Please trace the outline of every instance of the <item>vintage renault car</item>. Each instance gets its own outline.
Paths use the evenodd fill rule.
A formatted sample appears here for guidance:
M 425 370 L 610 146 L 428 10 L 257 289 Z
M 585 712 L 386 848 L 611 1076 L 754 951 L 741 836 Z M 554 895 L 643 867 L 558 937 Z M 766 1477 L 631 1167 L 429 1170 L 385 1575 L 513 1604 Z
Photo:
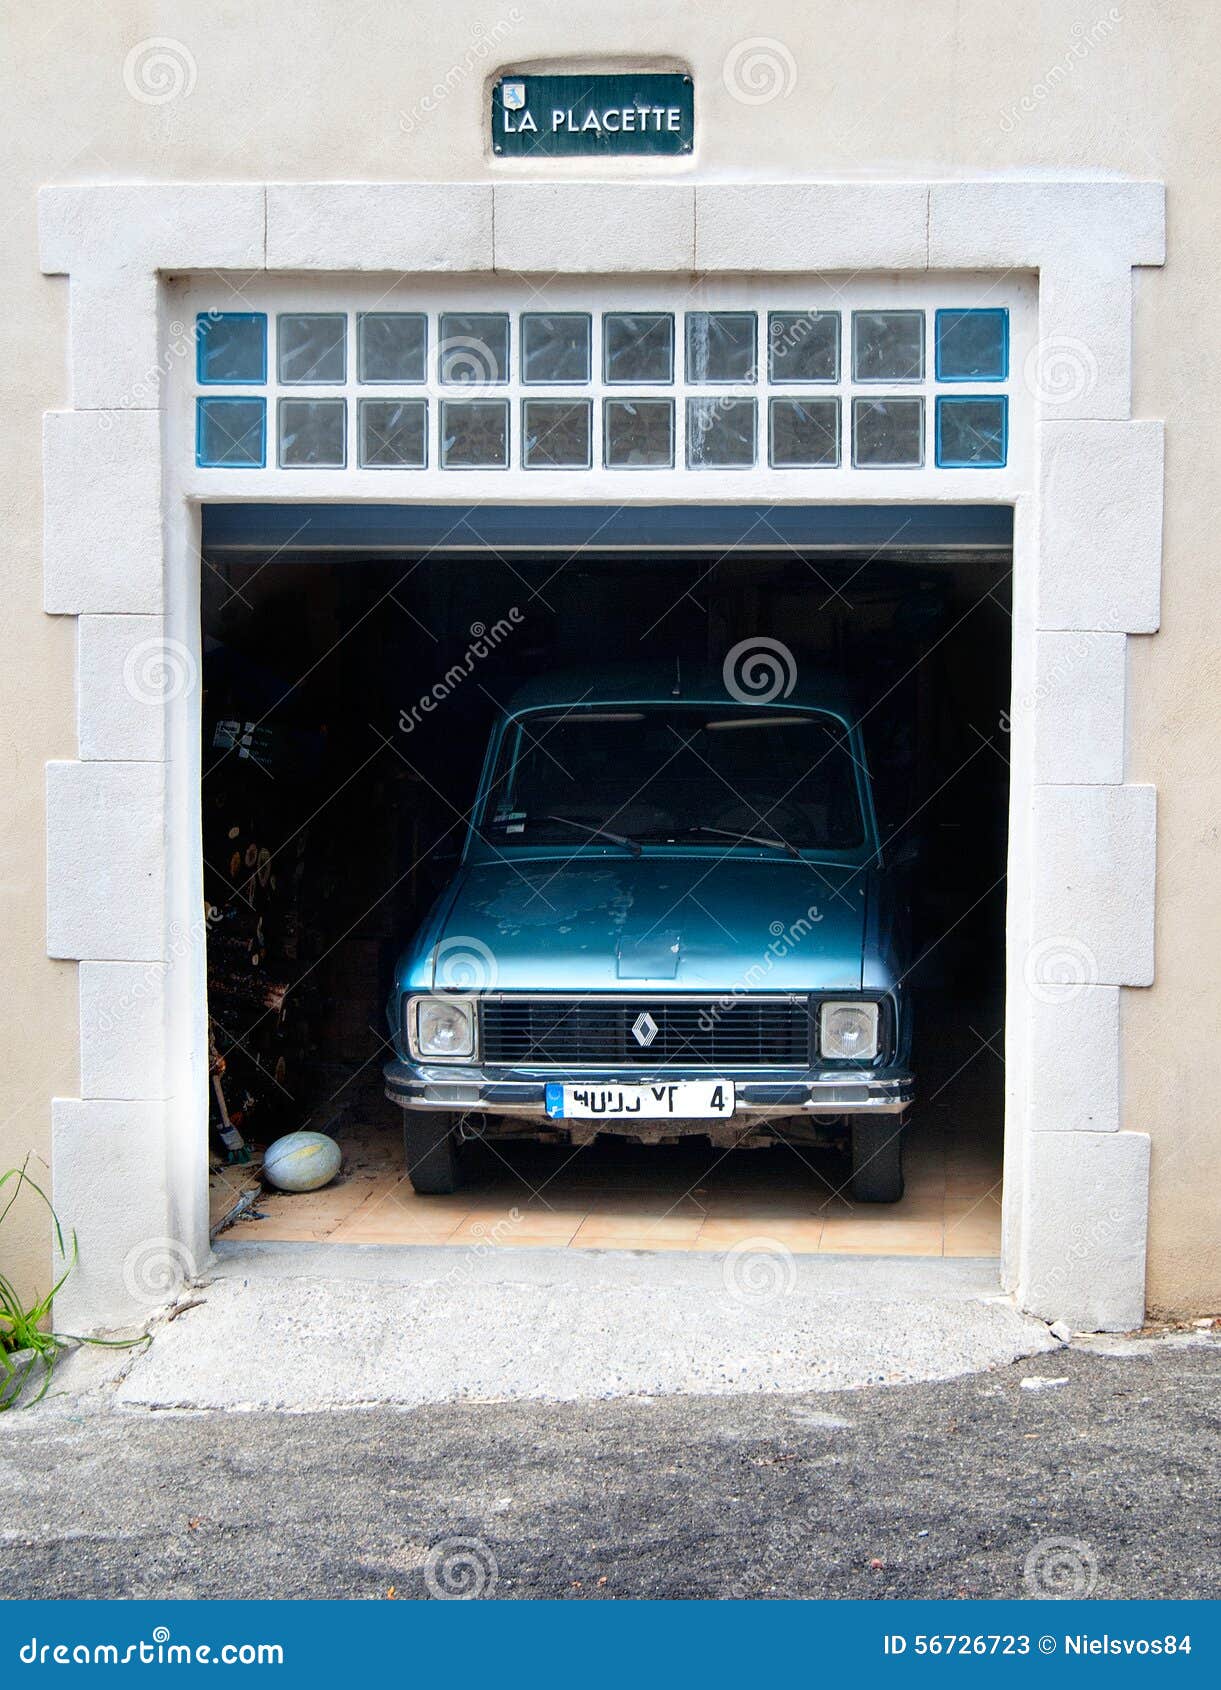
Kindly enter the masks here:
M 528 1136 L 578 1145 L 606 1132 L 653 1144 L 701 1133 L 719 1147 L 848 1140 L 855 1197 L 885 1203 L 902 1196 L 902 1115 L 914 1097 L 902 871 L 884 862 L 862 736 L 843 694 L 830 684 L 745 704 L 714 678 L 590 672 L 534 684 L 515 697 L 493 734 L 459 867 L 399 962 L 388 1011 L 397 1057 L 385 1066 L 386 1095 L 402 1108 L 408 1175 L 421 1194 L 455 1190 L 470 1140 Z

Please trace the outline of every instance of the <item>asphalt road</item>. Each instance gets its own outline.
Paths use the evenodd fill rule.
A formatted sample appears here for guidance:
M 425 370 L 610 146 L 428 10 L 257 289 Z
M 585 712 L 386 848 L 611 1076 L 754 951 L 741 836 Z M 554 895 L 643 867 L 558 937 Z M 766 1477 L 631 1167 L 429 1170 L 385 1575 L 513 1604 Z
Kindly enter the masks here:
M 1093 1593 L 1096 1597 L 1214 1597 L 1221 1593 L 1216 1497 L 1221 1347 L 1144 1346 L 1135 1358 L 1065 1351 L 953 1381 L 832 1393 L 456 1405 L 307 1414 L 138 1412 L 69 1404 L 0 1418 L 0 1597 L 430 1597 L 454 1588 L 498 1598 L 728 1597 L 941 1598 Z M 1037 1374 L 1069 1383 L 1033 1391 L 1020 1382 Z

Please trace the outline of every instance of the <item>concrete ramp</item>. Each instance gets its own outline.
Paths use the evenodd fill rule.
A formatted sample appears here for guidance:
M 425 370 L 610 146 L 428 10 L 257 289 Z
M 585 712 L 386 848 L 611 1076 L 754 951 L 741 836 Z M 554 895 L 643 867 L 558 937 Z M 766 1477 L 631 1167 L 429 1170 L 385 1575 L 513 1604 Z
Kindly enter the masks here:
M 222 1244 L 206 1281 L 179 1301 L 202 1300 L 154 1328 L 153 1344 L 132 1359 L 118 1388 L 118 1404 L 130 1408 L 317 1410 L 379 1404 L 414 1405 L 459 1401 L 570 1401 L 631 1396 L 828 1391 L 953 1378 L 1058 1347 L 1042 1323 L 1019 1313 L 998 1289 L 995 1260 L 794 1256 L 759 1239 L 722 1255 L 572 1250 Z

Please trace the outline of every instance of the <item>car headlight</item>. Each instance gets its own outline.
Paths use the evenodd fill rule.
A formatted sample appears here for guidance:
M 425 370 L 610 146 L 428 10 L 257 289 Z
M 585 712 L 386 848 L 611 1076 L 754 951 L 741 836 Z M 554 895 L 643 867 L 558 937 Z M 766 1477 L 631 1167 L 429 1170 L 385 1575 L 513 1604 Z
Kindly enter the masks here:
M 414 1056 L 432 1059 L 459 1059 L 473 1056 L 475 1048 L 474 1023 L 474 1005 L 468 1000 L 459 998 L 424 996 L 409 1000 L 407 1020 L 409 1044 Z
M 822 1057 L 835 1060 L 872 1059 L 878 1055 L 879 1006 L 872 1002 L 825 1002 L 821 1005 L 819 1042 Z

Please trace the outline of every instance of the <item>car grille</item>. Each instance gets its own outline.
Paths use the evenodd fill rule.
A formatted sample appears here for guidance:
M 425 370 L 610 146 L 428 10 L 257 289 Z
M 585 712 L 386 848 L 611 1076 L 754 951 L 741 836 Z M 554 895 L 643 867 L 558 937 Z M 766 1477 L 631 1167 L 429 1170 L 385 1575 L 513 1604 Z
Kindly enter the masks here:
M 495 1065 L 636 1065 L 646 1069 L 662 1065 L 746 1065 L 805 1066 L 811 1058 L 811 1017 L 805 1000 L 739 998 L 731 1000 L 607 1000 L 592 996 L 579 999 L 485 999 L 480 1009 L 484 1063 Z M 633 1023 L 646 1011 L 658 1029 L 650 1044 L 642 1046 L 632 1032 Z

